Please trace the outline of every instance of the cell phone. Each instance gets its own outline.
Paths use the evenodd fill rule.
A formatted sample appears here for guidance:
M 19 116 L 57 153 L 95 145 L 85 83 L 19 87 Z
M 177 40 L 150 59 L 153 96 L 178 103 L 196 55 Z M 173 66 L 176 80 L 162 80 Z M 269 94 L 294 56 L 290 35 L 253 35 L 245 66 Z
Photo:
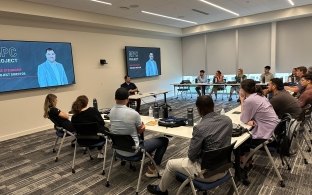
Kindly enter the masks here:
M 231 114 L 241 114 L 241 112 L 239 111 L 235 111 Z

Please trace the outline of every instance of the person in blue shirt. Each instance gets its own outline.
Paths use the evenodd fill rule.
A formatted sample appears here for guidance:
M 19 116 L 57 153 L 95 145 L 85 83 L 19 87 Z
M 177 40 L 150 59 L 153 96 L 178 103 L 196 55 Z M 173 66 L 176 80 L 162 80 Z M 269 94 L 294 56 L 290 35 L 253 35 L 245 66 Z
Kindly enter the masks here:
M 62 64 L 55 61 L 56 57 L 56 55 L 53 49 L 51 48 L 47 48 L 46 51 L 46 61 L 38 66 L 38 70 L 37 72 L 38 78 L 38 82 L 40 87 L 46 87 L 51 86 L 64 85 L 68 84 L 68 82 L 66 74 Z
M 155 62 L 153 53 L 150 53 L 149 55 L 149 59 L 146 63 L 146 76 L 154 76 L 158 75 L 158 69 L 156 61 Z

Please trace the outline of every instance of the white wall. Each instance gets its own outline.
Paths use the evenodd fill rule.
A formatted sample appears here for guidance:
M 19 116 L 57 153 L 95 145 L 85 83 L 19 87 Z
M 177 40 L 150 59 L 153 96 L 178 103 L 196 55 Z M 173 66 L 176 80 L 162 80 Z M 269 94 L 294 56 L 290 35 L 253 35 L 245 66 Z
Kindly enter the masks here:
M 169 84 L 181 80 L 182 72 L 182 63 L 181 42 L 180 38 L 167 38 L 156 36 L 142 35 L 133 35 L 121 32 L 107 33 L 94 29 L 90 33 L 85 27 L 73 26 L 71 30 L 60 30 L 61 25 L 54 29 L 47 22 L 41 22 L 29 23 L 29 28 L 25 20 L 24 26 L 10 25 L 5 25 L 0 22 L 1 40 L 25 40 L 40 41 L 71 42 L 72 46 L 76 80 L 76 84 L 68 87 L 22 91 L 0 94 L 0 106 L 1 110 L 0 114 L 1 122 L 0 141 L 22 135 L 47 129 L 53 126 L 50 121 L 42 118 L 43 112 L 43 102 L 47 93 L 55 93 L 59 98 L 58 107 L 62 110 L 69 111 L 72 103 L 77 96 L 83 94 L 87 95 L 91 101 L 88 105 L 92 106 L 92 98 L 96 97 L 98 100 L 99 107 L 111 107 L 114 102 L 114 93 L 123 81 L 123 77 L 126 73 L 124 47 L 128 45 L 135 46 L 161 47 L 161 53 L 162 75 L 157 77 L 140 79 L 133 80 L 142 92 L 163 89 L 173 90 Z M 107 65 L 101 66 L 98 61 L 103 58 L 109 61 Z M 9 22 L 1 22 L 6 24 L 10 23 L 14 24 L 20 22 L 10 19 Z M 32 27 L 33 25 L 42 27 Z

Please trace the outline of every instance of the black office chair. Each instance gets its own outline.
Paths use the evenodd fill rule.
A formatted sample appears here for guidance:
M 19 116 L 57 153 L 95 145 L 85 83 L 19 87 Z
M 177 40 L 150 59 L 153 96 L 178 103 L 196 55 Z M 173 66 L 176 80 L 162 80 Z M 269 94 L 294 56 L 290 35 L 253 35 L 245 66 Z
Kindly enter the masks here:
M 176 173 L 176 179 L 181 182 L 183 182 L 179 188 L 177 194 L 181 194 L 184 187 L 188 184 L 191 186 L 193 194 L 196 195 L 196 191 L 204 191 L 204 194 L 207 194 L 207 191 L 219 186 L 228 181 L 231 180 L 236 195 L 238 195 L 238 190 L 232 175 L 229 169 L 234 166 L 231 160 L 231 156 L 234 146 L 236 142 L 228 146 L 223 148 L 210 151 L 206 151 L 202 153 L 201 169 L 205 171 L 204 174 L 210 177 L 214 176 L 217 174 L 226 174 L 220 178 L 212 182 L 207 179 L 196 177 L 192 175 L 185 175 L 181 173 Z
M 51 118 L 49 118 L 53 123 L 54 124 L 54 128 L 56 131 L 56 139 L 53 148 L 53 153 L 57 152 L 56 151 L 56 146 L 58 142 L 59 139 L 61 139 L 61 142 L 59 147 L 58 150 L 57 154 L 55 158 L 55 162 L 57 162 L 59 158 L 60 153 L 65 139 L 66 137 L 70 137 L 68 136 L 75 138 L 72 140 L 72 144 L 73 144 L 76 138 L 74 132 L 71 132 L 60 126 L 56 121 Z
M 100 135 L 98 123 L 94 122 L 90 122 L 92 123 L 73 123 L 73 125 L 76 131 L 76 139 L 74 153 L 72 165 L 72 173 L 75 173 L 75 168 L 74 170 L 77 146 L 84 147 L 86 148 L 89 154 L 90 158 L 91 161 L 94 158 L 91 156 L 90 149 L 88 148 L 102 147 L 105 145 L 104 153 L 103 168 L 103 173 L 101 174 L 105 174 L 105 165 L 106 157 L 107 141 L 104 137 Z
M 177 99 L 180 92 L 181 98 L 183 98 L 183 94 L 185 95 L 185 99 L 187 98 L 187 94 L 191 94 L 190 95 L 192 99 L 192 95 L 190 86 L 186 85 L 179 85 L 177 91 Z M 189 80 L 183 80 L 179 83 L 182 84 L 191 84 L 191 81 Z
M 119 159 L 123 162 L 124 161 L 129 161 L 130 163 L 130 168 L 131 166 L 131 162 L 137 162 L 141 161 L 141 163 L 138 181 L 136 190 L 136 194 L 138 194 L 140 185 L 143 168 L 144 163 L 146 154 L 149 159 L 150 159 L 157 171 L 159 178 L 159 172 L 157 168 L 156 164 L 153 159 L 148 152 L 145 152 L 144 146 L 141 145 L 137 147 L 131 135 L 123 135 L 115 134 L 108 132 L 108 137 L 112 140 L 112 144 L 113 152 L 109 170 L 107 178 L 106 187 L 110 187 L 109 178 L 110 180 L 110 175 L 113 164 L 115 158 Z M 137 153 L 133 156 L 128 157 L 126 156 L 120 155 L 116 150 L 118 150 L 126 152 Z

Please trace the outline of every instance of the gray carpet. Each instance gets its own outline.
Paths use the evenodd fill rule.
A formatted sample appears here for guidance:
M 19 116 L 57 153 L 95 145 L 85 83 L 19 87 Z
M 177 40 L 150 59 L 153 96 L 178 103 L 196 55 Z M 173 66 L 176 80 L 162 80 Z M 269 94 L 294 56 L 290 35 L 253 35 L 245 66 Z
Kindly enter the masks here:
M 128 164 L 124 167 L 121 166 L 119 161 L 115 161 L 110 179 L 111 185 L 109 188 L 105 187 L 106 176 L 101 175 L 102 171 L 102 159 L 96 159 L 90 160 L 88 155 L 84 155 L 82 149 L 77 150 L 76 163 L 76 174 L 71 174 L 71 166 L 73 154 L 73 149 L 70 145 L 70 137 L 66 140 L 58 162 L 53 162 L 56 154 L 51 152 L 55 139 L 55 130 L 50 129 L 45 131 L 1 142 L 0 143 L 0 194 L 91 194 L 135 194 L 135 190 L 138 176 L 138 170 L 135 172 L 131 171 Z M 305 165 L 300 155 L 292 157 L 290 161 L 293 168 L 290 172 L 282 166 L 278 156 L 273 154 L 274 159 L 285 181 L 286 187 L 281 189 L 278 184 L 278 179 L 264 152 L 261 151 L 256 154 L 254 168 L 250 171 L 249 176 L 251 183 L 248 187 L 238 183 L 238 187 L 240 194 L 274 194 L 278 195 L 295 194 L 312 194 L 312 162 L 311 155 L 307 153 L 309 164 Z M 169 145 L 161 166 L 164 168 L 168 159 L 184 157 L 187 155 L 189 140 L 174 137 L 170 139 Z M 167 101 L 172 107 L 170 114 L 179 117 L 186 117 L 186 108 L 195 106 L 194 99 L 171 99 Z M 218 112 L 223 108 L 227 111 L 237 106 L 236 101 L 229 102 L 220 100 L 215 102 L 216 110 Z M 157 184 L 159 179 L 153 179 L 143 176 L 140 190 L 140 194 L 148 194 L 145 187 L 149 184 Z M 209 192 L 209 194 L 226 194 L 231 184 L 227 183 Z M 170 194 L 175 194 L 180 184 L 179 182 L 175 181 L 171 185 L 169 190 Z M 146 115 L 148 113 L 149 103 L 142 105 L 142 113 Z M 111 150 L 108 150 L 106 168 L 111 161 Z M 183 194 L 191 194 L 190 188 L 186 187 Z M 146 138 L 156 135 L 146 132 Z M 195 108 L 195 120 L 199 119 Z M 97 150 L 91 151 L 96 158 Z M 135 165 L 139 170 L 139 164 Z

